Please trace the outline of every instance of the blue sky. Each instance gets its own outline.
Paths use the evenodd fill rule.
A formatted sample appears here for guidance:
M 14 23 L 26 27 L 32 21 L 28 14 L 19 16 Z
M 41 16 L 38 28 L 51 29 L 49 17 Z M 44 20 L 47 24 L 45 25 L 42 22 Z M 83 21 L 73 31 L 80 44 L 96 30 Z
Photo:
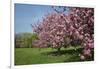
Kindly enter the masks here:
M 31 24 L 35 24 L 37 22 L 42 20 L 42 16 L 43 18 L 46 14 L 54 12 L 54 11 L 51 7 L 51 6 L 44 5 L 40 5 L 26 4 L 17 4 L 16 2 L 15 7 L 14 11 L 15 9 L 15 15 L 14 13 L 15 17 L 15 25 L 14 23 L 15 27 L 15 33 L 21 33 L 28 32 L 32 33 L 32 29 Z
M 41 21 L 43 16 L 49 13 L 54 12 L 52 8 L 51 7 L 51 6 L 40 5 L 36 5 L 24 4 L 15 4 L 15 33 L 20 33 L 27 32 L 31 32 L 32 34 L 32 29 L 31 24 L 33 24 L 37 22 L 37 21 Z

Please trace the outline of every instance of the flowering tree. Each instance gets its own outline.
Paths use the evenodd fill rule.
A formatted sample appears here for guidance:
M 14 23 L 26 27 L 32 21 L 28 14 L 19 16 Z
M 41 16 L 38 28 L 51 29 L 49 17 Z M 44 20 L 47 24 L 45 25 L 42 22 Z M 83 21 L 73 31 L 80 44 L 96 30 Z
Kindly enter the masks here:
M 37 40 L 37 46 L 42 47 L 48 47 L 57 48 L 59 52 L 61 47 L 66 47 L 73 42 L 77 42 L 76 41 L 80 42 L 80 44 L 84 49 L 80 55 L 81 59 L 83 59 L 83 60 L 87 58 L 92 56 L 92 52 L 94 48 L 94 9 L 92 8 L 81 8 L 77 7 L 69 8 L 67 6 L 67 9 L 69 9 L 69 12 L 67 13 L 64 12 L 66 11 L 66 7 L 59 7 L 59 8 L 63 9 L 59 11 L 57 8 L 53 7 L 52 8 L 54 9 L 55 13 L 48 14 L 44 19 L 43 17 L 43 21 L 37 26 L 33 26 L 34 29 L 33 29 L 38 35 L 39 40 Z

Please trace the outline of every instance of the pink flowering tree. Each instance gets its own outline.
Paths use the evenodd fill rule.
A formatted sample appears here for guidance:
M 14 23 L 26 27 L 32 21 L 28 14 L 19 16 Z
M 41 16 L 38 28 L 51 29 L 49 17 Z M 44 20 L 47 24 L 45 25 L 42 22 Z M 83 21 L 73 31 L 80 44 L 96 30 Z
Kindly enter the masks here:
M 80 53 L 80 58 L 83 60 L 93 56 L 92 54 L 94 47 L 94 9 L 92 8 L 83 8 L 75 7 L 71 8 L 65 7 L 57 7 L 62 9 L 60 10 L 59 10 L 55 7 L 51 7 L 54 9 L 55 13 L 53 13 L 49 14 L 42 19 L 44 20 L 40 22 L 39 25 L 35 26 L 31 26 L 33 27 L 33 31 L 37 33 L 39 40 L 35 41 L 37 42 L 36 44 L 37 46 L 42 48 L 43 47 L 50 47 L 58 49 L 59 52 L 61 47 L 66 47 L 70 45 L 68 44 L 70 44 L 77 41 L 78 42 L 80 42 L 80 46 L 81 45 L 83 49 L 82 53 Z M 65 12 L 68 8 L 69 10 L 69 12 Z

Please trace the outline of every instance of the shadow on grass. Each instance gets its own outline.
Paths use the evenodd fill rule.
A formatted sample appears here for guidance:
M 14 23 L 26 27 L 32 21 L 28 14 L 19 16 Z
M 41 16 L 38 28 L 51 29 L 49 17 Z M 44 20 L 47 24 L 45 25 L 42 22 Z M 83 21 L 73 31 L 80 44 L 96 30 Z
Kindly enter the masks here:
M 43 55 L 50 56 L 62 57 L 61 56 L 64 58 L 63 62 L 74 62 L 81 61 L 79 55 L 81 52 L 83 48 L 79 48 L 75 49 L 74 48 L 72 49 L 64 49 L 59 52 L 57 50 L 55 51 L 44 52 L 40 53 Z
M 59 56 L 57 57 L 62 56 L 64 55 L 66 59 L 62 62 L 76 62 L 80 61 L 78 62 L 83 61 L 81 62 L 86 61 L 93 61 L 94 60 L 94 56 L 91 58 L 85 60 L 81 60 L 79 54 L 82 52 L 83 48 L 79 48 L 75 49 L 71 49 L 61 50 L 60 52 L 56 51 L 44 52 L 40 54 L 52 56 Z
M 82 48 L 77 48 L 79 49 L 74 50 L 76 49 L 63 50 L 59 51 L 61 52 L 56 51 L 44 52 L 40 54 L 46 55 L 59 56 L 67 54 L 71 54 L 69 55 L 73 54 L 77 54 L 81 52 L 82 50 Z

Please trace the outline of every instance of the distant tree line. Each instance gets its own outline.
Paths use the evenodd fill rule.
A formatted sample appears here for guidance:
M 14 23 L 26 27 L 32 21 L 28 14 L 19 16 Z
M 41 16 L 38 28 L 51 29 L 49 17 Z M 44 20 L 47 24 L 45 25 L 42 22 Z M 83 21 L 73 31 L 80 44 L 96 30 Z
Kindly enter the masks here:
M 21 33 L 19 34 L 15 34 L 15 48 L 32 48 L 33 46 L 32 42 L 37 39 L 37 35 L 33 33 Z

